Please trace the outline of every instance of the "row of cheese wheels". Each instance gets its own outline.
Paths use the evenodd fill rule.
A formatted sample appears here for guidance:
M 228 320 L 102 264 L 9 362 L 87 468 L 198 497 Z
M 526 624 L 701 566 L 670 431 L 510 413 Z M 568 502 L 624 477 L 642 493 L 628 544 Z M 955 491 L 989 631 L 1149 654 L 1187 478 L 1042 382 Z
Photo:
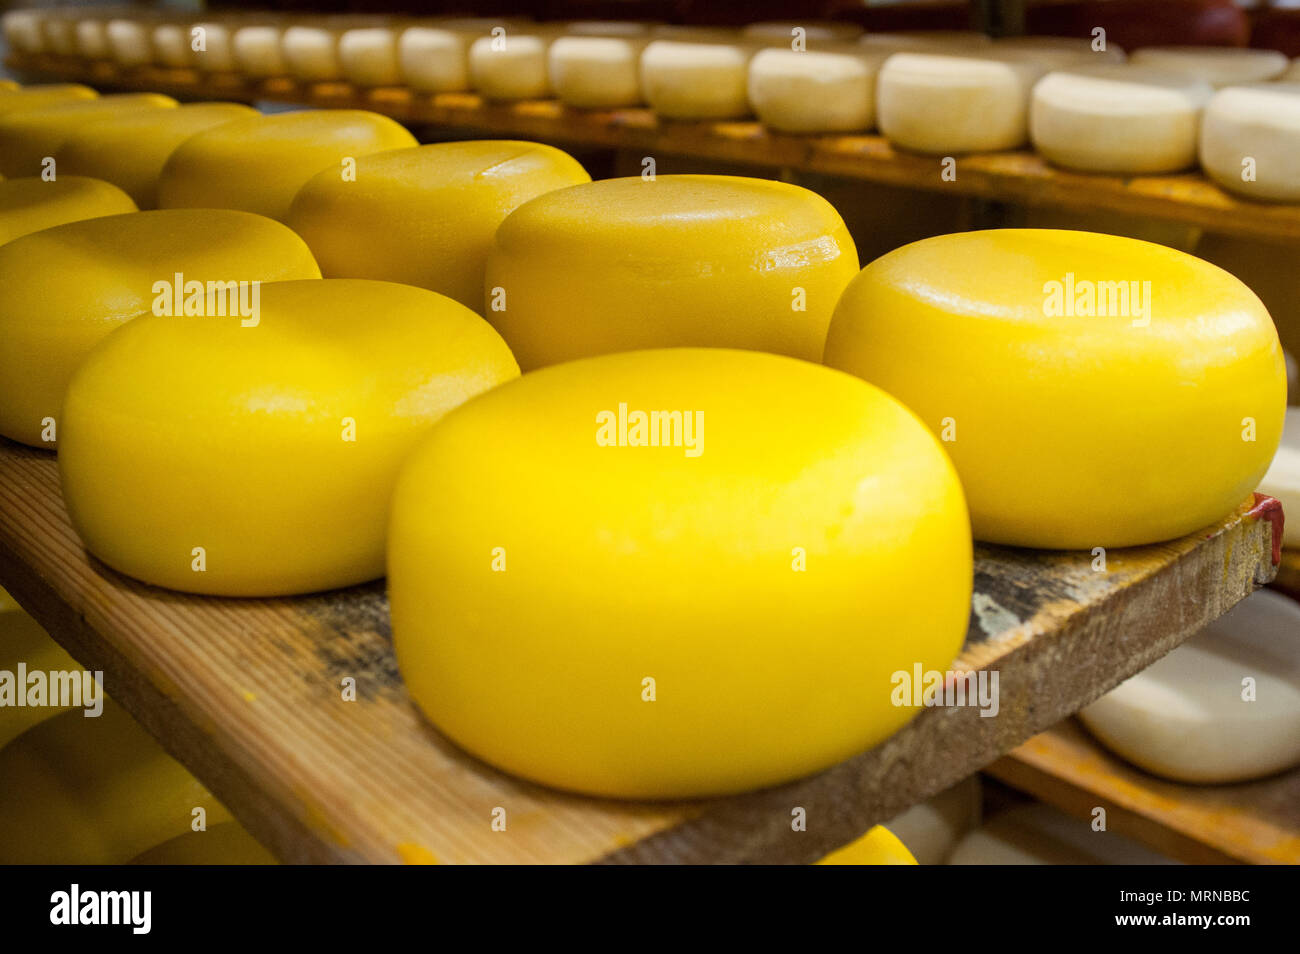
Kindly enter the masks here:
M 1015 149 L 1031 142 L 1049 161 L 1079 171 L 1130 174 L 1175 172 L 1200 163 L 1216 181 L 1237 194 L 1262 200 L 1300 200 L 1298 67 L 1275 51 L 1218 47 L 1150 47 L 1137 50 L 1126 63 L 1123 51 L 1103 40 L 1038 37 L 997 40 L 978 33 L 872 34 L 856 37 L 853 25 L 765 23 L 738 31 L 611 22 L 542 25 L 510 20 L 450 20 L 415 26 L 368 17 L 298 22 L 255 17 L 201 22 L 104 19 L 78 19 L 75 31 L 55 14 L 22 11 L 10 31 L 20 50 L 45 45 L 83 55 L 261 77 L 287 75 L 303 81 L 346 80 L 363 87 L 407 85 L 423 93 L 473 89 L 497 101 L 554 97 L 579 109 L 607 109 L 647 103 L 665 119 L 719 120 L 755 115 L 774 130 L 796 133 L 852 132 L 876 128 L 901 148 L 938 156 Z
M 447 735 L 493 764 L 562 788 L 625 797 L 703 796 L 775 783 L 813 772 L 883 740 L 917 711 L 895 703 L 890 673 L 946 669 L 964 642 L 972 588 L 972 536 L 1013 545 L 1084 548 L 1145 544 L 1189 533 L 1226 515 L 1258 484 L 1280 440 L 1286 385 L 1277 333 L 1259 300 L 1235 278 L 1189 255 L 1139 241 L 1079 232 L 1003 230 L 943 236 L 895 250 L 863 269 L 836 210 L 815 194 L 788 184 L 736 177 L 668 176 L 590 182 L 572 158 L 550 147 L 510 142 L 417 145 L 382 116 L 345 110 L 236 119 L 187 138 L 164 160 L 156 191 L 169 209 L 89 218 L 21 235 L 0 247 L 0 434 L 58 450 L 65 500 L 88 549 L 111 567 L 153 584 L 218 595 L 291 594 L 388 576 L 397 659 L 413 697 Z M 92 105 L 17 107 L 0 117 L 3 155 L 40 155 L 66 133 L 66 115 Z M 144 148 L 148 123 L 190 108 L 131 99 L 123 116 Z M 4 217 L 21 222 L 57 184 L 38 177 Z M 671 694 L 672 705 L 646 706 L 645 691 Z

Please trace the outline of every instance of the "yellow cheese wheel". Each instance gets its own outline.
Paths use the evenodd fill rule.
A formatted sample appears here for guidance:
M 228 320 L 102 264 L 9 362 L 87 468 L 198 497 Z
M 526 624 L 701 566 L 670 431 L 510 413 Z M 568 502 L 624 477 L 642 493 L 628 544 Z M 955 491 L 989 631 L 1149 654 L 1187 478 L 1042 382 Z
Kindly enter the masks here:
M 818 361 L 835 301 L 859 268 L 855 246 L 837 211 L 819 195 L 794 185 L 766 180 L 714 175 L 670 175 L 648 180 L 639 177 L 605 180 L 548 193 L 517 208 L 499 227 L 487 265 L 485 316 L 499 328 L 525 370 L 575 358 L 625 350 L 677 346 L 733 347 L 773 352 Z
M 398 664 L 413 699 L 451 740 L 497 767 L 552 786 L 604 796 L 646 798 L 705 796 L 762 787 L 816 772 L 881 741 L 908 721 L 917 709 L 894 703 L 895 673 L 946 669 L 963 643 L 970 607 L 972 564 L 968 518 L 955 473 L 934 437 L 898 402 L 852 377 L 788 357 L 722 349 L 664 349 L 598 357 L 546 368 L 485 394 L 448 415 L 407 459 L 393 497 L 388 559 L 392 625 Z
M 351 174 L 352 161 L 371 153 L 417 145 L 412 134 L 389 117 L 361 110 L 320 110 L 268 115 L 227 123 L 194 135 L 173 152 L 165 165 L 159 184 L 158 194 L 160 207 L 212 207 L 241 209 L 280 219 L 285 217 L 295 194 L 317 173 L 333 169 L 341 178 Z
M 40 177 L 25 177 L 0 181 L 0 245 L 29 233 L 62 224 L 100 216 L 128 213 L 136 210 L 135 204 L 127 194 L 117 187 L 99 179 L 68 175 L 47 181 Z
M 140 208 L 149 209 L 157 206 L 157 186 L 166 160 L 185 140 L 202 131 L 229 122 L 258 116 L 256 111 L 243 104 L 214 102 L 184 105 L 172 110 L 154 110 L 94 121 L 64 142 L 54 155 L 59 173 L 95 176 L 115 184 L 130 194 Z
M 11 80 L 5 79 L 0 79 L 0 92 L 11 92 L 20 89 L 19 84 Z
M 334 168 L 318 174 L 297 195 L 285 222 L 306 240 L 326 276 L 380 279 L 420 286 L 444 294 L 477 311 L 482 308 L 485 263 L 497 226 L 521 203 L 554 189 L 591 181 L 579 162 L 557 148 L 536 143 L 511 141 L 472 141 L 421 146 L 373 154 L 358 160 L 355 180 L 344 180 Z
M 29 86 L 11 91 L 0 91 L 0 116 L 13 112 L 43 108 L 96 98 L 98 94 L 94 89 L 78 84 L 49 84 Z
M 62 712 L 66 707 L 49 693 L 49 673 L 81 673 L 82 669 L 62 647 L 52 639 L 32 617 L 15 606 L 0 608 L 0 673 L 9 674 L 0 678 L 14 681 L 7 687 L 0 687 L 0 748 L 32 726 Z M 25 667 L 24 674 L 43 673 L 36 681 L 18 682 L 19 664 Z M 22 693 L 22 702 L 43 702 L 39 705 L 18 705 L 17 693 Z
M 1187 534 L 1224 516 L 1256 487 L 1279 443 L 1285 402 L 1283 356 L 1272 321 L 1260 301 L 1237 278 L 1185 253 L 1134 239 L 1070 231 L 1006 229 L 940 236 L 903 247 L 871 263 L 849 286 L 836 310 L 826 345 L 826 364 L 859 375 L 902 400 L 945 440 L 968 497 L 977 540 L 1046 548 L 1086 548 L 1146 544 Z
M 817 864 L 822 865 L 916 865 L 917 861 L 899 839 L 883 826 L 876 825 L 858 839 L 822 858 Z
M 32 728 L 0 750 L 0 864 L 124 864 L 143 851 L 191 829 L 195 808 L 203 809 L 208 827 L 231 820 L 225 808 L 120 707 L 108 700 L 100 716 L 87 719 L 81 710 L 69 710 Z
M 133 858 L 130 863 L 134 865 L 274 865 L 279 862 L 240 825 L 235 820 L 214 825 L 203 831 L 188 831 L 156 846 Z
M 519 373 L 508 349 L 488 324 L 464 306 L 428 291 L 386 282 L 336 279 L 262 285 L 258 324 L 246 327 L 238 317 L 179 318 L 147 316 L 120 328 L 88 356 L 68 386 L 58 449 L 62 486 L 72 520 L 92 554 L 130 576 L 174 589 L 234 596 L 289 594 L 350 585 L 383 576 L 386 511 L 399 464 L 418 438 L 449 409 Z
M 14 110 L 0 115 L 0 172 L 9 177 L 40 175 L 44 171 L 43 162 L 48 157 L 52 157 L 65 142 L 94 120 L 149 110 L 174 109 L 178 104 L 170 97 L 152 93 L 108 95 L 83 102 L 72 102 L 31 109 Z
M 279 223 L 243 212 L 207 209 L 139 212 L 70 223 L 20 237 L 0 247 L 0 434 L 34 446 L 53 447 L 57 439 L 57 423 L 66 384 L 85 354 L 119 324 L 175 303 L 176 276 L 187 282 L 245 282 L 319 277 L 318 270 L 303 240 Z

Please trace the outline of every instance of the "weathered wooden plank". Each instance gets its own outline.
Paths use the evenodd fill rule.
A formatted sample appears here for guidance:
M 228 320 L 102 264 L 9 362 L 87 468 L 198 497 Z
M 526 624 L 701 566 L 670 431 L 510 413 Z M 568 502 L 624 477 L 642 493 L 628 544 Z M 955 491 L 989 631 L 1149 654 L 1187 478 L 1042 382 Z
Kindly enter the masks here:
M 1259 864 L 1300 864 L 1300 769 L 1258 781 L 1228 785 L 1184 785 L 1156 778 L 1109 753 L 1073 720 L 1068 720 L 1024 743 L 986 769 L 993 776 L 1075 816 L 1090 820 L 1095 807 L 1106 808 L 1108 828 L 1140 841 L 1173 858 L 1192 864 L 1254 863 Z
M 628 804 L 566 795 L 510 778 L 462 753 L 418 716 L 398 676 L 391 648 L 386 602 L 381 583 L 296 599 L 213 599 L 168 592 L 126 579 L 88 556 L 68 523 L 52 454 L 0 441 L 0 583 L 87 667 L 104 670 L 107 688 L 216 793 L 250 830 L 286 861 L 582 862 L 587 861 L 811 861 L 914 802 L 950 785 L 1088 702 L 1155 659 L 1271 577 L 1271 501 L 1244 504 L 1218 525 L 1169 544 L 1110 552 L 1105 573 L 1094 572 L 1091 555 L 978 547 L 974 608 L 967 643 L 954 669 L 999 671 L 1001 711 L 996 718 L 981 718 L 976 708 L 930 708 L 884 744 L 815 777 L 764 792 L 697 803 Z M 792 808 L 807 810 L 808 831 L 791 831 Z M 344 677 L 355 678 L 358 700 L 345 703 L 340 688 Z M 507 809 L 507 831 L 492 831 L 492 811 Z
M 943 179 L 939 159 L 900 152 L 878 135 L 793 136 L 769 132 L 757 122 L 679 122 L 658 120 L 648 109 L 581 112 L 551 101 L 492 104 L 469 92 L 424 96 L 403 88 L 359 89 L 345 83 L 300 84 L 284 79 L 249 82 L 237 76 L 151 68 L 120 70 L 103 63 L 90 67 L 79 60 L 42 56 L 8 61 L 14 71 L 42 77 L 80 80 L 105 87 L 165 92 L 183 98 L 256 100 L 372 109 L 411 124 L 425 123 L 496 135 L 519 136 L 548 142 L 638 150 L 645 156 L 670 154 L 847 176 L 893 185 L 1014 202 L 1148 217 L 1202 227 L 1216 232 L 1268 239 L 1300 239 L 1300 205 L 1248 202 L 1230 196 L 1198 172 L 1129 177 L 1076 173 L 1054 168 L 1035 153 L 1024 151 L 958 156 L 954 181 Z

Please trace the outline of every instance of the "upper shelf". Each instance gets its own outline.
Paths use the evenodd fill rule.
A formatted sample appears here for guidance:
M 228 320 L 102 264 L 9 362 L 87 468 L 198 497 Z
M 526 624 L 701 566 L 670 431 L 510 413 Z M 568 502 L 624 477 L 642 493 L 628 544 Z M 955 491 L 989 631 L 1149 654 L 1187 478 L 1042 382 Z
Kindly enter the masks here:
M 778 788 L 705 802 L 640 804 L 591 799 L 553 791 L 501 774 L 457 749 L 418 715 L 401 682 L 393 656 L 385 595 L 381 583 L 293 599 L 226 599 L 195 597 L 146 586 L 115 573 L 87 555 L 67 520 L 54 455 L 0 440 L 0 583 L 85 666 L 105 672 L 105 687 L 182 761 L 279 857 L 290 862 L 810 862 L 883 820 L 967 776 L 1151 663 L 1274 575 L 1273 518 L 1281 508 L 1270 498 L 1251 499 L 1216 525 L 1167 544 L 1109 552 L 1105 571 L 1095 572 L 1091 554 L 977 546 L 972 620 L 955 671 L 986 669 L 999 672 L 999 712 L 989 719 L 973 707 L 927 708 L 888 741 L 821 774 Z M 806 810 L 807 831 L 792 831 L 792 808 Z M 344 701 L 340 684 L 354 677 L 357 701 Z M 506 831 L 493 831 L 493 812 L 505 808 Z
M 649 109 L 584 112 L 547 100 L 494 105 L 471 93 L 421 95 L 402 88 L 362 90 L 345 83 L 298 84 L 285 78 L 251 83 L 234 74 L 201 74 L 195 71 L 140 68 L 130 70 L 47 55 L 10 59 L 7 66 L 15 72 L 38 78 L 84 81 L 102 87 L 165 92 L 181 98 L 229 99 L 372 109 L 408 123 L 428 123 L 495 135 L 519 136 L 552 142 L 641 150 L 644 155 L 672 154 L 854 177 L 882 183 L 1013 202 L 1127 214 L 1183 223 L 1219 232 L 1272 240 L 1300 240 L 1300 205 L 1254 203 L 1233 198 L 1197 172 L 1172 175 L 1123 177 L 1066 172 L 1027 151 L 958 156 L 955 181 L 944 181 L 939 158 L 900 153 L 878 135 L 795 136 L 772 133 L 756 122 L 660 122 Z

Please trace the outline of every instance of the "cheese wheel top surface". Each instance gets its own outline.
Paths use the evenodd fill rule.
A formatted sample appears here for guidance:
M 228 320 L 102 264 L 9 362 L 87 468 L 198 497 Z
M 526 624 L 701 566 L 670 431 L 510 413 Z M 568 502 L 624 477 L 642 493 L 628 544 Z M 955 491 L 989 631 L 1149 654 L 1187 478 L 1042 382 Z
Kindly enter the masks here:
M 77 84 L 49 84 L 45 85 L 26 86 L 20 89 L 0 91 L 0 117 L 12 112 L 36 109 L 61 104 L 94 99 L 98 97 L 98 93 L 92 88 Z
M 922 240 L 885 255 L 865 268 L 840 299 L 827 339 L 826 363 L 860 375 L 907 403 L 937 433 L 952 432 L 948 447 L 968 492 L 977 539 L 1006 544 L 1058 548 L 1137 545 L 1181 536 L 1223 518 L 1255 488 L 1280 438 L 1285 398 L 1284 360 L 1273 322 L 1256 296 L 1233 275 L 1189 255 L 1148 242 L 1087 232 L 1011 229 L 970 232 Z
M 54 155 L 59 172 L 99 177 L 111 182 L 128 192 L 140 208 L 151 209 L 157 205 L 157 185 L 165 163 L 175 149 L 193 135 L 221 124 L 258 116 L 251 107 L 235 103 L 196 103 L 169 110 L 154 110 L 98 120 L 88 124 L 64 143 Z
M 47 181 L 39 177 L 23 177 L 0 182 L 0 245 L 21 236 L 65 223 L 107 215 L 123 214 L 137 210 L 129 195 L 112 184 L 98 179 L 72 175 L 60 175 L 55 180 Z
M 78 133 L 88 123 L 100 119 L 147 111 L 174 109 L 179 105 L 171 97 L 150 93 L 133 93 L 104 96 L 82 102 L 70 102 L 30 109 L 16 110 L 0 115 L 0 171 L 7 176 L 40 175 L 43 171 L 43 160 L 54 155 L 67 140 Z
M 1221 86 L 1274 79 L 1286 72 L 1290 61 L 1282 53 L 1271 50 L 1224 47 L 1169 46 L 1165 47 L 1144 47 L 1133 52 L 1131 58 L 1134 63 L 1187 72 L 1202 78 L 1214 86 Z
M 938 442 L 898 402 L 876 389 L 813 364 L 779 356 L 718 349 L 668 349 L 606 356 L 550 367 L 493 390 L 449 414 L 406 461 L 393 499 L 389 544 L 389 583 L 397 660 L 413 699 L 449 738 L 498 767 L 556 787 L 619 797 L 694 797 L 762 787 L 816 771 L 885 739 L 917 711 L 890 700 L 896 671 L 946 668 L 966 637 L 971 581 L 969 530 L 959 487 Z
M 367 111 L 349 110 L 308 111 L 254 117 L 224 124 L 192 136 L 170 155 L 159 182 L 159 204 L 163 207 L 202 207 L 237 208 L 283 220 L 297 191 L 318 172 L 332 168 L 344 175 L 344 161 L 377 152 L 417 145 L 409 130 L 387 117 Z
M 68 379 L 87 352 L 117 325 L 151 312 L 159 299 L 156 283 L 173 283 L 178 272 L 185 281 L 218 282 L 261 281 L 319 277 L 319 271 L 303 240 L 284 226 L 266 218 L 236 211 L 207 209 L 140 212 L 69 223 L 20 237 L 0 247 L 0 433 L 35 446 L 53 446 L 46 418 L 57 420 Z
M 551 190 L 591 181 L 583 167 L 567 153 L 545 144 L 506 140 L 433 144 L 372 154 L 358 159 L 355 181 L 344 181 L 333 169 L 319 173 L 298 194 L 285 221 L 308 242 L 326 277 L 374 278 L 420 286 L 444 294 L 479 312 L 483 306 L 484 267 L 498 224 L 520 204 Z
M 857 255 L 851 237 L 835 209 L 816 193 L 786 183 L 738 177 L 685 175 L 604 180 L 550 192 L 519 207 L 500 225 L 487 263 L 485 314 L 501 331 L 525 369 L 594 354 L 653 347 L 700 346 L 753 348 L 817 360 L 834 302 L 857 269 Z

